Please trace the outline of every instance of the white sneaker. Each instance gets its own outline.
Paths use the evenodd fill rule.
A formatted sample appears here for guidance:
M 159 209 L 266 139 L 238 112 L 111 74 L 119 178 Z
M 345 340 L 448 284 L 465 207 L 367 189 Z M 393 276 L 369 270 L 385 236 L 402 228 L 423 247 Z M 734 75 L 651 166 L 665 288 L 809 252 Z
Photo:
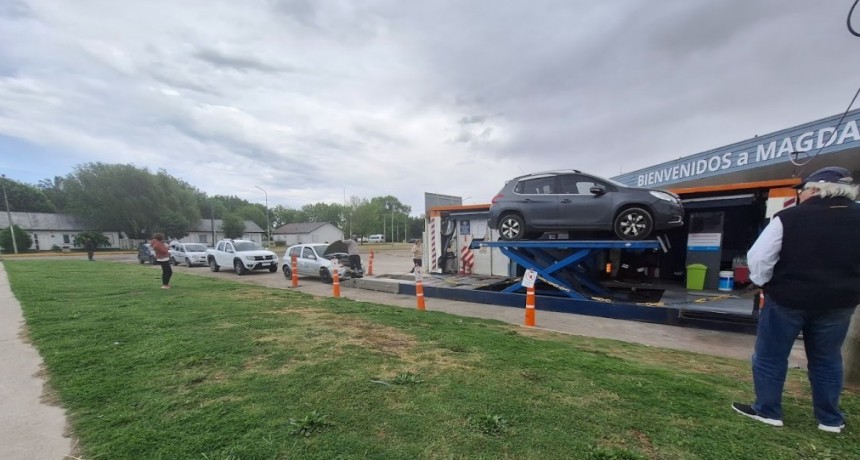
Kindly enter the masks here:
M 818 429 L 826 432 L 835 433 L 841 433 L 842 429 L 846 426 L 842 424 L 838 426 L 833 426 L 821 424 L 818 424 Z

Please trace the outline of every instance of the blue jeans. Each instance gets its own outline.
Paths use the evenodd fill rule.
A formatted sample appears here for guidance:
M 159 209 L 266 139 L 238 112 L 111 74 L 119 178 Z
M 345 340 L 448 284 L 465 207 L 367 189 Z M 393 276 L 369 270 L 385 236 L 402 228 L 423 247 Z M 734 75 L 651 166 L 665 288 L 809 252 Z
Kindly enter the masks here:
M 839 409 L 839 401 L 843 383 L 843 366 L 841 348 L 847 333 L 854 308 L 847 308 L 818 311 L 787 308 L 776 303 L 772 297 L 766 295 L 765 302 L 759 317 L 755 351 L 752 357 L 752 366 L 756 400 L 752 408 L 765 417 L 782 420 L 783 416 L 781 401 L 790 353 L 799 332 L 803 332 L 804 345 L 808 362 L 808 375 L 812 390 L 814 414 L 819 423 L 831 426 L 838 426 L 844 423 L 843 413 Z

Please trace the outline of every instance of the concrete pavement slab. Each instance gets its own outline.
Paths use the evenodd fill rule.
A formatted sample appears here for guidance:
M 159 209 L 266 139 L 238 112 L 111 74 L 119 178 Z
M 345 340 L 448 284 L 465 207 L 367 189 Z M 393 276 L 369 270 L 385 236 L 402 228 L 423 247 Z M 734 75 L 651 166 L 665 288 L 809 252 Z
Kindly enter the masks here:
M 73 447 L 71 439 L 64 436 L 66 424 L 65 412 L 62 408 L 42 402 L 45 382 L 40 376 L 42 359 L 37 350 L 26 339 L 26 328 L 20 304 L 12 294 L 3 264 L 0 262 L 0 459 L 13 460 L 34 460 L 63 459 L 70 455 Z

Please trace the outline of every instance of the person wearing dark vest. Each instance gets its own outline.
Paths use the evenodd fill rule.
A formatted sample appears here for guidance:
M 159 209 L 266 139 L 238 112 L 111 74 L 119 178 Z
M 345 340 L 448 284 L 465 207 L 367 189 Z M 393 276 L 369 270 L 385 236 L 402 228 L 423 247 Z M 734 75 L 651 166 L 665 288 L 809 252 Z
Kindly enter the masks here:
M 853 312 L 860 301 L 860 241 L 856 235 L 860 226 L 860 206 L 856 203 L 858 188 L 847 169 L 839 167 L 826 167 L 811 173 L 799 186 L 798 205 L 778 212 L 756 240 L 747 255 L 751 281 L 763 289 L 765 301 L 759 316 L 752 365 L 755 400 L 752 404 L 732 403 L 735 412 L 772 426 L 783 426 L 782 396 L 790 352 L 798 334 L 802 332 L 812 393 L 813 411 L 820 430 L 839 434 L 844 427 L 844 415 L 838 406 L 843 385 L 843 366 L 841 348 L 846 337 Z

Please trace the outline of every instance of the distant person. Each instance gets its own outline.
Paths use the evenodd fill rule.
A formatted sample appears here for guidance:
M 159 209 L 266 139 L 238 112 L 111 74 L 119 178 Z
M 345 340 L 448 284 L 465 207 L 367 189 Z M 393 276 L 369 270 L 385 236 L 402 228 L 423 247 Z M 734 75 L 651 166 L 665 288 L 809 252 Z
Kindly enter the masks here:
M 860 206 L 856 202 L 858 191 L 849 171 L 840 167 L 821 168 L 809 175 L 799 187 L 798 205 L 781 211 L 768 223 L 747 254 L 751 281 L 764 290 L 765 302 L 759 316 L 756 342 L 752 362 L 755 401 L 750 405 L 734 402 L 731 407 L 741 414 L 772 426 L 783 426 L 782 396 L 790 351 L 801 331 L 808 363 L 808 375 L 811 385 L 814 414 L 820 430 L 839 434 L 844 427 L 844 415 L 838 406 L 843 383 L 843 365 L 841 348 L 846 337 L 852 315 L 860 300 L 860 242 L 857 237 L 857 230 L 860 226 Z
M 170 255 L 168 246 L 164 242 L 164 235 L 161 233 L 155 233 L 150 243 L 155 254 L 156 262 L 162 267 L 162 289 L 170 289 L 170 284 L 169 284 L 172 274 L 172 270 L 170 262 Z
M 423 239 L 417 239 L 414 243 L 411 249 L 413 264 L 413 266 L 409 273 L 415 273 L 416 268 L 420 271 L 423 264 Z

